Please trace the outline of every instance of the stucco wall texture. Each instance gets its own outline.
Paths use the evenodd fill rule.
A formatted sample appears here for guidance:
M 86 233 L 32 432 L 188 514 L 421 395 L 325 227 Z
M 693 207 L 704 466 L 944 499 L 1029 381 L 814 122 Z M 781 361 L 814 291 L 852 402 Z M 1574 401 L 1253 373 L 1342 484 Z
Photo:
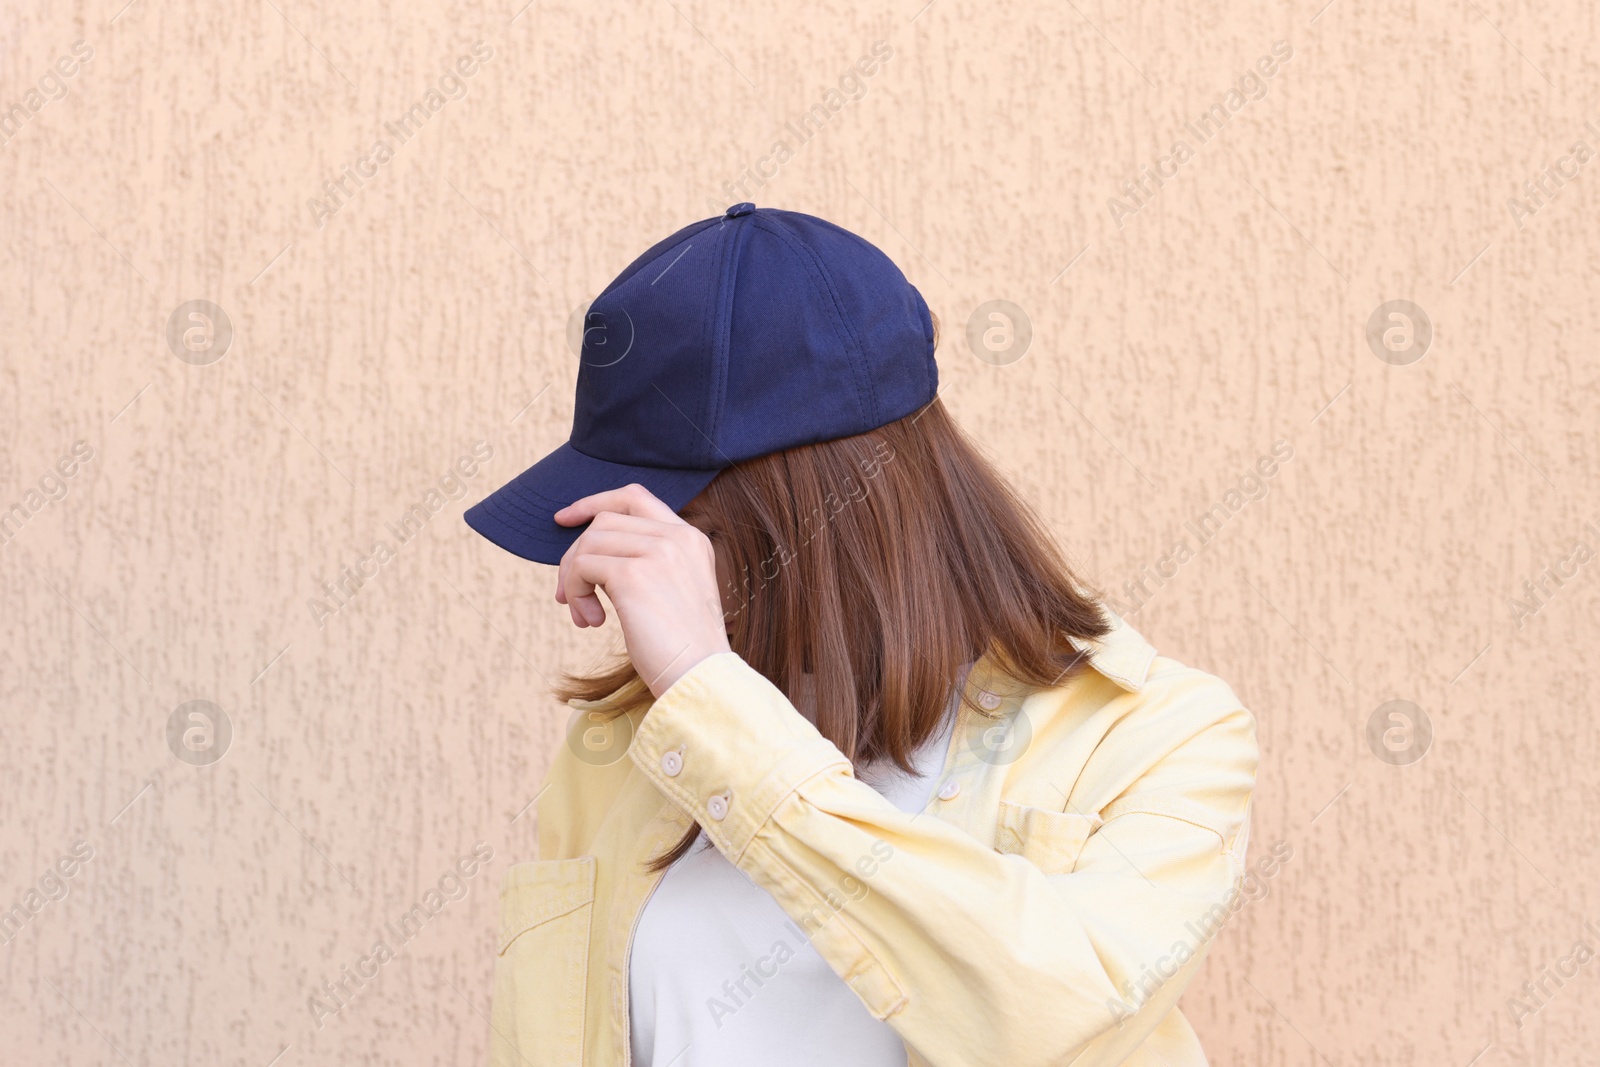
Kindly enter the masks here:
M 615 629 L 578 633 L 552 599 L 553 571 L 515 559 L 470 532 L 460 512 L 567 437 L 575 372 L 573 315 L 636 254 L 669 232 L 742 199 L 819 214 L 867 236 L 897 261 L 940 315 L 943 400 L 1049 521 L 1084 576 L 1165 653 L 1226 677 L 1257 716 L 1263 750 L 1251 858 L 1290 852 L 1234 917 L 1183 1003 L 1217 1064 L 1592 1063 L 1600 1016 L 1600 909 L 1593 650 L 1600 623 L 1596 272 L 1600 75 L 1593 5 L 1492 0 L 1003 4 L 953 0 L 778 7 L 672 0 L 659 3 L 10 0 L 0 21 L 0 443 L 1 909 L 19 908 L 0 949 L 5 1064 L 473 1064 L 485 1061 L 498 878 L 534 850 L 533 796 L 568 719 L 548 690 L 560 670 L 591 667 L 618 642 Z M 441 883 L 443 904 L 336 1014 L 309 1006 Z M 370 576 L 343 604 L 325 589 L 349 569 Z

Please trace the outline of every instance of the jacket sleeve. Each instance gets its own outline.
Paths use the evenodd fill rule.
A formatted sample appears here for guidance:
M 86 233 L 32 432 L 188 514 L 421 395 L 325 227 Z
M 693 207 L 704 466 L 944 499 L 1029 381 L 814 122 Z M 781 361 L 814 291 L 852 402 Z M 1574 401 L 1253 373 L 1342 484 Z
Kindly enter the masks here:
M 648 711 L 628 753 L 636 766 L 704 830 L 724 856 L 770 893 L 877 1018 L 886 1019 L 912 1048 L 937 1067 L 1002 1063 L 1011 1066 L 1119 1064 L 1156 1028 L 1198 966 L 1212 935 L 1237 899 L 1243 833 L 1257 759 L 1252 718 L 1235 703 L 1196 698 L 1210 707 L 1180 733 L 1135 724 L 1116 745 L 1117 726 L 1096 749 L 1115 753 L 1124 785 L 1090 820 L 1104 819 L 1067 870 L 1051 874 L 1021 855 L 1003 853 L 939 817 L 905 814 L 854 776 L 848 760 L 766 679 L 732 652 L 709 656 L 679 679 Z

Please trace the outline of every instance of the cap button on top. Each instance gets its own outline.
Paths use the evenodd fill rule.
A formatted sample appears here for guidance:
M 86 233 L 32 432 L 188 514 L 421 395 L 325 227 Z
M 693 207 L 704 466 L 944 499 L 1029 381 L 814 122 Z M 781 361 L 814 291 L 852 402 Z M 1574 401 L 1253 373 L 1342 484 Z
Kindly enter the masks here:
M 730 206 L 725 213 L 725 217 L 730 218 L 734 218 L 752 214 L 755 210 L 755 204 L 748 202 L 743 202 Z

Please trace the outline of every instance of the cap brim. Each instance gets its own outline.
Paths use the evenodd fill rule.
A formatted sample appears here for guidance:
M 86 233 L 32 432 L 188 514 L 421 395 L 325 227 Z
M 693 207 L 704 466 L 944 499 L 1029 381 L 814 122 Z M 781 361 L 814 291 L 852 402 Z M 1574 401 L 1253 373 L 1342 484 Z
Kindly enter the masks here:
M 559 563 L 566 550 L 588 526 L 566 527 L 555 523 L 552 514 L 583 497 L 638 482 L 675 511 L 684 507 L 717 476 L 720 470 L 672 469 L 621 464 L 590 457 L 565 443 L 464 513 L 466 524 L 494 544 L 526 560 L 553 565 Z

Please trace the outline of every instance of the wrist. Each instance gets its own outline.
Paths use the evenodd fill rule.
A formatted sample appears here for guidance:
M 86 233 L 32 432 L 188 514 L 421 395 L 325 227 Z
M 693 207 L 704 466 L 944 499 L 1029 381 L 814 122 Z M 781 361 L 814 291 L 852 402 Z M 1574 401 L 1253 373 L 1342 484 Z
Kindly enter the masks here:
M 705 660 L 720 653 L 732 652 L 724 634 L 720 643 L 712 641 L 692 646 L 686 646 L 682 652 L 652 679 L 647 682 L 652 694 L 659 699 L 680 679 L 696 666 Z

